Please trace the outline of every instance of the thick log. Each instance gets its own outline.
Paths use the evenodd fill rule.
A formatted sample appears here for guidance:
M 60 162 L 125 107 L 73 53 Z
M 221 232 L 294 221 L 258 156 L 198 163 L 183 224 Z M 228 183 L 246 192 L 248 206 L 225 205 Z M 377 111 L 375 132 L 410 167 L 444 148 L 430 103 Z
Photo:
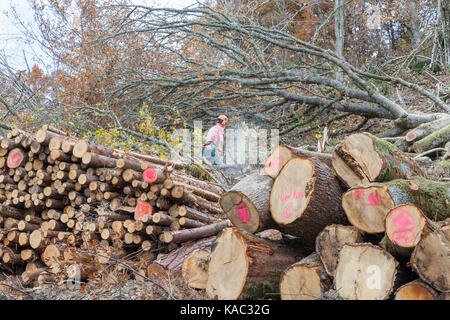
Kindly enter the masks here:
M 336 270 L 340 251 L 345 244 L 350 244 L 363 242 L 363 235 L 356 227 L 333 224 L 326 227 L 319 234 L 316 239 L 315 250 L 320 257 L 321 260 L 327 273 L 330 277 L 334 278 L 336 274 Z
M 17 208 L 1 204 L 0 205 L 0 214 L 5 217 L 9 217 L 19 219 L 24 219 L 26 213 L 24 212 L 26 211 Z
M 228 220 L 218 222 L 195 228 L 179 230 L 180 231 L 167 231 L 162 234 L 162 240 L 166 243 L 177 243 L 191 241 L 203 238 L 214 235 L 218 233 L 223 229 L 231 226 L 231 222 Z
M 284 145 L 280 145 L 274 149 L 274 150 L 265 162 L 264 167 L 264 173 L 272 178 L 276 178 L 276 177 L 284 165 L 291 159 L 295 157 L 309 158 L 313 157 L 318 159 L 322 161 L 330 167 L 331 167 L 331 154 L 315 152 L 304 150 L 300 148 L 295 148 L 290 146 Z
M 319 298 L 332 287 L 333 283 L 331 279 L 326 272 L 319 256 L 317 253 L 313 253 L 287 268 L 282 274 L 279 287 L 280 295 L 282 300 L 314 300 Z
M 277 227 L 270 212 L 270 195 L 273 183 L 273 179 L 269 176 L 256 174 L 252 174 L 242 179 L 220 198 L 220 205 L 227 216 L 233 224 L 235 226 L 250 233 L 255 233 L 259 231 Z
M 222 300 L 253 299 L 264 298 L 266 293 L 274 293 L 278 291 L 280 276 L 279 270 L 284 270 L 298 260 L 300 252 L 287 246 L 283 246 L 241 233 L 238 228 L 225 228 L 215 241 L 208 268 L 208 278 L 206 286 L 206 293 L 209 298 Z
M 397 300 L 440 300 L 439 293 L 430 286 L 424 282 L 420 280 L 415 280 L 404 285 L 397 289 L 394 299 Z
M 382 242 L 383 246 L 387 250 L 395 257 L 407 257 L 409 258 L 413 250 L 420 240 L 429 233 L 438 229 L 442 225 L 427 218 L 419 208 L 414 205 L 409 204 L 396 207 L 389 211 L 385 218 L 385 237 Z
M 449 292 L 450 288 L 450 256 L 449 252 L 450 244 L 450 225 L 445 225 L 439 229 L 424 236 L 415 248 L 411 256 L 411 266 L 421 279 L 432 286 L 435 289 L 441 292 Z
M 450 198 L 450 188 L 448 184 L 436 181 L 429 180 L 422 177 L 415 177 L 410 180 L 405 180 L 399 179 L 383 183 L 375 183 L 358 186 L 354 186 L 343 195 L 342 202 L 342 206 L 350 223 L 366 233 L 381 233 L 385 231 L 385 217 L 388 212 L 395 207 L 406 204 L 413 204 L 420 208 L 426 217 L 434 221 L 438 221 L 443 220 L 450 216 Z
M 307 244 L 314 244 L 317 236 L 325 226 L 332 224 L 348 224 L 347 220 L 341 206 L 342 190 L 340 185 L 330 168 L 319 160 L 312 158 L 308 159 L 304 158 L 293 158 L 286 163 L 274 181 L 270 196 L 270 209 L 273 219 L 284 232 L 298 237 Z
M 397 277 L 398 267 L 398 262 L 385 250 L 379 247 L 369 243 L 359 243 L 357 244 L 348 244 L 344 245 L 340 252 L 334 283 L 335 287 L 338 291 L 340 296 L 345 299 L 356 300 L 385 300 L 389 298 L 398 285 Z
M 348 187 L 373 182 L 381 182 L 396 179 L 408 179 L 414 176 L 424 176 L 424 173 L 415 160 L 405 154 L 394 145 L 380 138 L 378 138 L 368 133 L 357 133 L 349 136 L 340 144 L 336 146 L 332 155 L 332 164 L 337 175 Z

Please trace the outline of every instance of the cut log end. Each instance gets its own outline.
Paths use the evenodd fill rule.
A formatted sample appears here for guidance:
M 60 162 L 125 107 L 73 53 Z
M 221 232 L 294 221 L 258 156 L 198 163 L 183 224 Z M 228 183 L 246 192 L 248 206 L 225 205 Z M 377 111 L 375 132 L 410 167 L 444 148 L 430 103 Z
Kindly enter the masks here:
M 196 289 L 206 289 L 206 285 L 208 277 L 208 265 L 210 258 L 210 254 L 208 251 L 200 249 L 192 253 L 185 258 L 183 262 L 182 269 L 182 275 L 189 287 Z
M 359 244 L 350 244 L 344 245 L 340 252 L 338 265 L 336 270 L 335 287 L 339 292 L 340 296 L 345 299 L 358 300 L 387 300 L 394 289 L 398 263 L 388 252 L 381 248 L 368 243 L 361 243 Z
M 342 198 L 342 206 L 351 224 L 362 231 L 372 234 L 381 233 L 385 231 L 384 221 L 386 213 L 395 206 L 392 198 L 386 186 L 380 186 L 361 186 L 354 187 L 345 193 Z

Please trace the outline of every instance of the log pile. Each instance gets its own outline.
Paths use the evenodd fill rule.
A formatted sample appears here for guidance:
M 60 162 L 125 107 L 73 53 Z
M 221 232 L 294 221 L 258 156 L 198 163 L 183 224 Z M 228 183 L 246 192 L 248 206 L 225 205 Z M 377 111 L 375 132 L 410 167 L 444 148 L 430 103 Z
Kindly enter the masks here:
M 25 287 L 59 282 L 75 277 L 83 280 L 90 278 L 99 270 L 97 263 L 104 264 L 113 259 L 124 259 L 132 254 L 136 260 L 126 260 L 130 265 L 135 266 L 146 274 L 145 267 L 188 242 L 210 237 L 231 225 L 217 202 L 224 192 L 222 188 L 184 173 L 183 164 L 158 157 L 109 148 L 73 137 L 62 131 L 48 126 L 44 126 L 33 135 L 14 128 L 0 142 L 0 239 L 3 243 L 0 247 L 1 268 L 12 273 L 25 270 L 20 276 Z
M 357 133 L 349 136 L 329 154 L 319 154 L 280 145 L 267 159 L 263 173 L 248 176 L 223 195 L 219 202 L 234 227 L 222 230 L 215 241 L 204 270 L 207 275 L 205 292 L 212 299 L 244 299 L 255 298 L 255 292 L 260 292 L 259 298 L 266 298 L 276 294 L 282 299 L 324 299 L 329 292 L 337 292 L 339 299 L 377 300 L 396 299 L 446 299 L 450 291 L 450 184 L 429 179 L 414 159 L 393 144 L 367 133 Z M 257 236 L 268 229 L 281 234 L 281 240 L 268 240 Z

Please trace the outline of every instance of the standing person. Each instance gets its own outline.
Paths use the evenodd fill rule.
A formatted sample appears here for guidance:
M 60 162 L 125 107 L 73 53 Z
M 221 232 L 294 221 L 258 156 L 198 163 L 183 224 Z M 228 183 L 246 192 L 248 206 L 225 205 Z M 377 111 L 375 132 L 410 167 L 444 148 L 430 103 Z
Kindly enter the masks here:
M 206 136 L 205 143 L 203 146 L 203 156 L 213 165 L 223 165 L 223 155 L 224 133 L 224 129 L 228 122 L 228 118 L 224 115 L 220 115 L 217 119 L 216 125 L 209 129 Z

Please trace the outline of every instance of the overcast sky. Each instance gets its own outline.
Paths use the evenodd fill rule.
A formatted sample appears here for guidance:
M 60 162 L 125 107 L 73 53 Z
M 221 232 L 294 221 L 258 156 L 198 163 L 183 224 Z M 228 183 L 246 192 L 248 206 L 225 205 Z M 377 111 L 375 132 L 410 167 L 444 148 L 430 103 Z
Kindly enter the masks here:
M 26 0 L 0 0 L 0 52 L 6 54 L 8 61 L 14 68 L 25 69 L 26 67 L 24 55 L 26 58 L 30 67 L 36 63 L 41 65 L 43 63 L 33 58 L 37 55 L 42 57 L 46 63 L 49 63 L 47 59 L 39 52 L 39 47 L 35 44 L 27 43 L 23 38 L 19 31 L 11 20 L 11 15 L 7 16 L 12 5 L 26 23 L 32 24 L 33 22 L 32 12 Z M 131 0 L 131 2 L 137 5 L 143 4 L 150 5 L 157 3 L 157 7 L 167 7 L 182 8 L 190 5 L 196 2 L 196 0 Z

